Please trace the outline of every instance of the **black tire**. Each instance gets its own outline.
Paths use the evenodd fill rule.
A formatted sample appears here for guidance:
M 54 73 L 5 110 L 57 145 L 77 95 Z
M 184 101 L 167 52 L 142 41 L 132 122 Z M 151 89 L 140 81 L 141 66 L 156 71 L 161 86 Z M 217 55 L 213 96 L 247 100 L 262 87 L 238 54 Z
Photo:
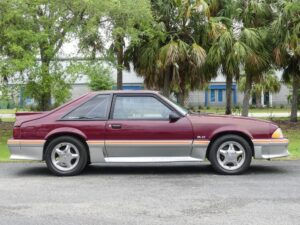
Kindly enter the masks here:
M 79 140 L 73 137 L 69 136 L 62 136 L 52 140 L 48 145 L 46 149 L 45 155 L 45 159 L 48 169 L 54 174 L 58 176 L 72 176 L 77 175 L 82 172 L 82 170 L 86 167 L 88 160 L 88 156 L 86 146 Z M 72 169 L 68 171 L 64 171 L 57 168 L 53 163 L 51 157 L 53 151 L 55 151 L 55 147 L 61 143 L 69 143 L 75 146 L 77 149 L 79 153 L 79 157 L 77 165 Z
M 225 135 L 216 139 L 212 144 L 209 151 L 209 155 L 208 156 L 212 166 L 216 172 L 226 175 L 235 175 L 240 174 L 246 171 L 249 167 L 251 163 L 252 157 L 252 151 L 251 147 L 247 141 L 242 137 L 237 135 Z M 244 154 L 245 159 L 244 161 L 239 168 L 233 170 L 225 169 L 218 161 L 218 150 L 221 146 L 221 145 L 231 141 L 240 144 L 244 149 Z

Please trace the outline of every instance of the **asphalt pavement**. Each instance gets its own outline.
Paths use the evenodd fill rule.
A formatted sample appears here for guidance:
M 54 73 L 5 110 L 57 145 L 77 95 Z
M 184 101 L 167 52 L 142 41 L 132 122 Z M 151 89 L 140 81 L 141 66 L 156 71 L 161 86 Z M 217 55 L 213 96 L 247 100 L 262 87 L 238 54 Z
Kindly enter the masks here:
M 185 164 L 151 165 L 146 166 L 138 165 L 125 166 L 121 165 L 108 166 L 104 165 L 91 166 L 84 171 L 82 175 L 71 177 L 57 177 L 50 174 L 44 163 L 0 163 L 0 224 L 7 225 L 48 224 L 96 224 L 126 224 L 130 225 L 141 224 L 168 224 L 172 225 L 205 224 L 269 224 L 273 225 L 300 224 L 300 161 L 254 161 L 252 166 L 246 174 L 235 176 L 216 175 L 208 163 L 199 164 Z

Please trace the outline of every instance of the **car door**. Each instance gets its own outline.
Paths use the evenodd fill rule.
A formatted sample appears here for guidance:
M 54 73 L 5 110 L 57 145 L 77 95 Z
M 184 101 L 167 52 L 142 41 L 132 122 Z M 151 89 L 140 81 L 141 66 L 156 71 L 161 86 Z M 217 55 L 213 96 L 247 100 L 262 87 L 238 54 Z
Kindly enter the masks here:
M 106 125 L 106 138 L 105 145 L 107 157 L 112 161 L 118 159 L 112 157 L 121 157 L 120 160 L 124 157 L 130 157 L 134 161 L 139 161 L 143 158 L 158 157 L 162 160 L 171 157 L 180 157 L 189 156 L 191 152 L 193 133 L 190 121 L 165 102 L 158 96 L 154 94 L 115 94 L 109 119 Z M 169 117 L 170 114 L 181 116 L 177 121 L 170 122 Z
M 69 132 L 76 133 L 84 137 L 88 140 L 86 142 L 89 148 L 90 160 L 93 163 L 104 162 L 105 148 L 104 142 L 105 136 L 105 128 L 109 114 L 111 104 L 112 96 L 111 94 L 97 94 L 70 111 L 57 121 L 56 129 L 63 129 L 64 132 Z

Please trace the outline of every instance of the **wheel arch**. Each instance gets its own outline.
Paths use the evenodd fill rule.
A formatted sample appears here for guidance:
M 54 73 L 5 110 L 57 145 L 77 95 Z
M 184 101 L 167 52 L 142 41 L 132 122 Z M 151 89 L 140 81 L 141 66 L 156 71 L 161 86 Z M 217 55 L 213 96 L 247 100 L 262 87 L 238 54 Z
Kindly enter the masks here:
M 249 144 L 251 148 L 252 154 L 253 157 L 254 155 L 254 145 L 250 136 L 244 132 L 240 131 L 223 131 L 216 133 L 211 137 L 210 142 L 207 148 L 206 154 L 206 158 L 208 158 L 208 157 L 211 147 L 215 140 L 216 140 L 221 137 L 225 135 L 236 135 L 241 137 L 245 139 Z
M 46 137 L 46 141 L 43 148 L 43 160 L 45 160 L 45 153 L 48 146 L 51 141 L 58 137 L 63 136 L 69 136 L 77 139 L 82 142 L 85 146 L 87 151 L 88 157 L 88 162 L 90 162 L 90 154 L 89 147 L 86 141 L 86 139 L 83 135 L 73 132 L 68 131 L 64 132 L 54 132 Z

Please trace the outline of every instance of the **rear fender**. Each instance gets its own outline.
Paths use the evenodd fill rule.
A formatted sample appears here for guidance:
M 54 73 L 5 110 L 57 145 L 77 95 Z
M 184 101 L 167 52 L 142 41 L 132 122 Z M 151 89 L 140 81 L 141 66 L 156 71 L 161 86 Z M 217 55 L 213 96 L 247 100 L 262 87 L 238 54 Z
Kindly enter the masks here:
M 81 131 L 75 128 L 66 127 L 62 127 L 55 129 L 48 133 L 44 139 L 48 140 L 51 136 L 59 134 L 71 133 L 72 134 L 78 135 L 85 139 L 86 141 L 87 139 L 87 138 L 85 134 Z

